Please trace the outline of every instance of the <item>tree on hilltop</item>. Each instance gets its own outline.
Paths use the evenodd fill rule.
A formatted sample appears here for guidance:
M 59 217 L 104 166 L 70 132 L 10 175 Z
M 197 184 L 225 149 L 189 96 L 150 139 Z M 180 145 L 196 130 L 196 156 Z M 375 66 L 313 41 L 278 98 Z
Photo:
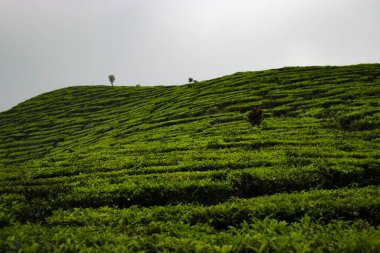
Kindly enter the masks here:
M 111 81 L 111 86 L 113 86 L 113 82 L 115 81 L 115 76 L 114 75 L 110 75 L 108 76 L 110 83 Z

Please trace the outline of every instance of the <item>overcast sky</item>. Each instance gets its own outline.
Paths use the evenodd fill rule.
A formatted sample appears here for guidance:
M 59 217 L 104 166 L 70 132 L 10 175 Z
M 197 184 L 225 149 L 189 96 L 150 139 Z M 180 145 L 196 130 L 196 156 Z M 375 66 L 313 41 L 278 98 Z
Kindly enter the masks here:
M 380 62 L 380 0 L 374 0 L 0 0 L 0 111 L 6 110 L 23 101 L 41 93 L 68 86 L 108 84 L 108 74 L 114 74 L 116 78 L 115 85 L 180 85 L 185 83 L 190 76 L 200 81 L 242 71 L 251 71 L 288 66 L 323 65 L 345 65 L 361 63 Z

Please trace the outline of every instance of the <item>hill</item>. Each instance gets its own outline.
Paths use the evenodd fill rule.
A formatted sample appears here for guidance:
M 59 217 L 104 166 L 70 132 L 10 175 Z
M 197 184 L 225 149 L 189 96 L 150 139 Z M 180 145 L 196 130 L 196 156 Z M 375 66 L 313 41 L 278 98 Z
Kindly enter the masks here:
M 379 107 L 380 85 L 380 64 L 362 64 L 342 67 L 294 67 L 254 72 L 241 72 L 211 80 L 180 86 L 133 87 L 85 86 L 66 88 L 43 94 L 22 103 L 0 115 L 0 251 L 76 251 L 83 250 L 106 251 L 196 251 L 200 252 L 259 251 L 379 251 L 380 194 L 380 111 Z M 260 126 L 251 126 L 246 119 L 247 112 L 254 106 L 261 106 L 264 112 L 264 120 Z

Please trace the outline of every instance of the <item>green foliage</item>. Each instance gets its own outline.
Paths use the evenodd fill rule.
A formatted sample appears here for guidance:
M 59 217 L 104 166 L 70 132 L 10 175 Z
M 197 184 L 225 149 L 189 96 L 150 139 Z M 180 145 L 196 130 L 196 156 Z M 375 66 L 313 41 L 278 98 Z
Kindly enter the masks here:
M 98 251 L 105 252 L 165 251 L 192 252 L 379 252 L 380 194 L 379 129 L 380 64 L 367 64 L 341 67 L 293 67 L 256 72 L 243 72 L 198 83 L 193 80 L 192 86 L 122 87 L 91 86 L 71 87 L 40 95 L 0 114 L 0 252 Z M 252 122 L 261 126 L 252 128 L 247 122 L 247 112 L 255 106 L 266 109 L 252 118 Z

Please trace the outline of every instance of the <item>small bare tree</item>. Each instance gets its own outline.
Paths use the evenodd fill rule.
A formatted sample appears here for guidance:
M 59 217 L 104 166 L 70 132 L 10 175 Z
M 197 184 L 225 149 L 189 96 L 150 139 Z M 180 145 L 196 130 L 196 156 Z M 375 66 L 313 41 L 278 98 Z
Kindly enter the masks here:
M 113 75 L 109 75 L 108 77 L 111 84 L 112 87 L 113 85 L 114 80 L 115 82 L 115 76 Z

